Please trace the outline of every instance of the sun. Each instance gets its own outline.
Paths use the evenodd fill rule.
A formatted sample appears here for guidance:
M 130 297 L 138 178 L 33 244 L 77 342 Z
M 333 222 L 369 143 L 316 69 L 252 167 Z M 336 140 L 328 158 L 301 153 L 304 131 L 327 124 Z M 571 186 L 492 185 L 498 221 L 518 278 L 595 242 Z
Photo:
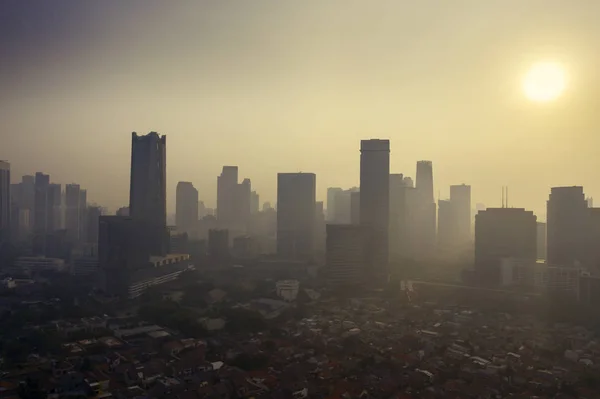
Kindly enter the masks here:
M 525 96 L 532 101 L 539 102 L 548 102 L 553 101 L 560 97 L 566 89 L 567 83 L 567 78 L 565 70 L 560 64 L 553 62 L 540 62 L 531 66 L 523 78 L 522 87 Z

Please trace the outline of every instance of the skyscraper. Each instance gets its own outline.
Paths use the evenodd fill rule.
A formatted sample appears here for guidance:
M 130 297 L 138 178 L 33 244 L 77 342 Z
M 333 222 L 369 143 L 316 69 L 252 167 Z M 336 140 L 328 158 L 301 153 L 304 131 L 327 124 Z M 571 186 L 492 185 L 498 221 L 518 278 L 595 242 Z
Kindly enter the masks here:
M 501 263 L 502 259 L 511 258 L 521 261 L 528 261 L 535 262 L 537 255 L 537 217 L 530 211 L 518 208 L 489 208 L 478 213 L 475 219 L 475 268 L 481 281 L 490 285 L 499 284 Z
M 351 211 L 351 219 L 350 223 L 353 225 L 359 225 L 360 223 L 360 191 L 356 191 L 351 193 L 351 200 L 350 198 L 351 207 L 350 205 Z
M 546 223 L 541 222 L 537 222 L 537 258 L 545 260 L 546 258 Z
M 548 265 L 565 266 L 573 266 L 584 263 L 587 256 L 585 250 L 587 240 L 589 215 L 587 201 L 582 187 L 578 186 L 571 187 L 553 187 L 547 202 L 547 261 Z
M 78 234 L 80 243 L 88 242 L 88 236 L 87 238 L 88 230 L 87 224 L 88 220 L 87 211 L 88 211 L 87 200 L 87 190 L 83 189 L 80 189 L 79 194 L 79 226 L 78 224 L 79 232 Z
M 198 191 L 191 182 L 178 182 L 176 190 L 176 225 L 178 232 L 182 233 L 185 232 L 189 233 L 197 227 L 198 218 Z
M 403 174 L 399 173 L 395 173 L 389 175 L 390 218 L 389 233 L 389 239 L 390 255 L 395 258 L 401 255 L 400 247 L 401 237 L 401 229 L 403 225 L 403 217 L 405 208 L 404 193 L 405 182 Z
M 416 235 L 416 254 L 417 258 L 425 258 L 431 255 L 434 251 L 436 243 L 436 206 L 433 193 L 433 173 L 431 161 L 418 161 L 416 173 L 416 194 L 418 198 L 418 205 L 416 210 L 418 219 Z
M 456 235 L 458 230 L 455 204 L 450 200 L 438 200 L 438 221 L 437 248 L 439 253 L 444 254 L 453 253 L 456 249 L 457 238 Z
M 226 228 L 230 228 L 236 226 L 239 214 L 238 187 L 238 166 L 223 166 L 221 175 L 217 177 L 217 219 L 221 227 Z
M 35 176 L 34 215 L 34 235 L 33 252 L 37 255 L 44 255 L 46 247 L 47 221 L 48 188 L 49 184 L 49 176 L 38 171 Z
M 371 139 L 371 140 L 361 140 L 360 172 L 360 224 L 369 232 L 370 238 L 367 247 L 371 258 L 369 264 L 374 273 L 386 274 L 389 256 L 389 221 L 390 217 L 389 206 L 389 180 L 390 158 L 390 140 Z
M 335 217 L 335 204 L 337 193 L 344 191 L 339 187 L 329 187 L 327 190 L 326 216 L 326 220 L 329 222 L 333 221 Z
M 363 283 L 366 275 L 370 272 L 365 268 L 369 258 L 367 249 L 368 237 L 365 228 L 359 225 L 347 225 L 327 224 L 326 229 L 326 273 L 327 281 L 333 285 L 355 285 Z
M 288 259 L 309 259 L 314 255 L 316 210 L 316 175 L 312 173 L 278 173 L 277 186 L 277 252 L 279 256 Z
M 47 205 L 47 231 L 50 233 L 60 229 L 62 225 L 62 216 L 61 212 L 62 208 L 62 189 L 60 184 L 49 184 L 48 188 Z
M 168 234 L 166 228 L 166 136 L 160 136 L 155 131 L 143 136 L 139 136 L 133 131 L 132 136 L 130 195 L 129 209 L 131 218 L 145 224 L 153 231 L 150 239 L 153 255 L 165 255 L 168 243 Z
M 81 190 L 79 184 L 67 184 L 65 187 L 65 228 L 67 231 L 68 238 L 73 242 L 79 241 L 80 225 L 80 204 Z
M 251 206 L 250 205 L 251 214 L 253 215 L 258 213 L 260 209 L 260 204 L 259 206 L 260 199 L 259 195 L 256 191 L 252 191 L 251 194 L 251 198 L 250 202 Z
M 450 186 L 450 200 L 452 203 L 456 219 L 456 241 L 458 245 L 462 246 L 471 242 L 471 185 L 460 184 L 462 185 L 454 185 Z
M 237 196 L 239 209 L 239 226 L 242 231 L 246 232 L 252 210 L 252 203 L 251 196 L 252 198 L 251 179 L 245 178 L 238 186 L 238 192 Z
M 11 224 L 10 221 L 11 214 L 10 177 L 10 164 L 5 161 L 0 161 L 0 246 L 10 239 Z

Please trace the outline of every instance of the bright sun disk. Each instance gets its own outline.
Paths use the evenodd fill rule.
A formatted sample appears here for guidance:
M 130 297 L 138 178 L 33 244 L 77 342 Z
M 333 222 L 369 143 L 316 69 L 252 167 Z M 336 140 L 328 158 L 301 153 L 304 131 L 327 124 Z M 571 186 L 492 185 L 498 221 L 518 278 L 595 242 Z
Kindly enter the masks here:
M 566 73 L 562 66 L 553 62 L 540 62 L 532 66 L 525 75 L 522 82 L 522 86 L 525 96 L 532 101 L 539 102 L 549 102 L 557 99 L 565 90 L 567 83 Z

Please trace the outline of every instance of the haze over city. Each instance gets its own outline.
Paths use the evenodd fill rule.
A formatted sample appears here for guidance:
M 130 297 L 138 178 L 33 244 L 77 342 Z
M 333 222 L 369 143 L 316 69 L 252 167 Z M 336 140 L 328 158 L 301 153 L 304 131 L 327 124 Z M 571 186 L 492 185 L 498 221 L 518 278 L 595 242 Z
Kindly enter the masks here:
M 327 187 L 351 187 L 359 184 L 359 141 L 368 137 L 391 139 L 391 171 L 414 177 L 416 160 L 433 160 L 435 196 L 448 197 L 448 185 L 466 183 L 473 187 L 473 202 L 500 207 L 501 186 L 510 187 L 511 204 L 535 211 L 539 219 L 545 219 L 545 202 L 552 186 L 583 184 L 589 197 L 600 192 L 600 183 L 594 174 L 600 166 L 596 153 L 598 122 L 595 108 L 600 100 L 597 16 L 600 12 L 600 2 L 519 1 L 383 1 L 371 2 L 342 0 L 289 2 L 267 1 L 114 1 L 88 2 L 57 0 L 30 5 L 20 1 L 5 1 L 0 8 L 0 48 L 2 53 L 0 105 L 2 157 L 10 160 L 13 179 L 42 170 L 50 174 L 53 182 L 77 182 L 88 189 L 88 200 L 114 209 L 128 204 L 129 187 L 130 133 L 156 131 L 167 135 L 167 208 L 174 212 L 176 183 L 181 180 L 194 182 L 207 206 L 216 206 L 216 178 L 224 164 L 239 165 L 242 176 L 250 178 L 262 201 L 276 202 L 276 172 L 311 172 L 317 174 L 317 200 L 325 200 Z M 529 68 L 539 62 L 557 63 L 565 75 L 565 89 L 552 101 L 540 102 L 528 97 L 523 80 Z

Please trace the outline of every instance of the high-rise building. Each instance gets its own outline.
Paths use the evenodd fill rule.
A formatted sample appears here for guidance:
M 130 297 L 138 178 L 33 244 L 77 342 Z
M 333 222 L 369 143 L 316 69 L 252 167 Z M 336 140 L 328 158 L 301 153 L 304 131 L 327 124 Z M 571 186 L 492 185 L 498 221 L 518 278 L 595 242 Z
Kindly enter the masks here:
M 34 234 L 33 251 L 35 255 L 44 255 L 46 247 L 47 223 L 47 210 L 48 196 L 49 176 L 38 171 L 35 176 L 34 214 Z
M 315 239 L 315 251 L 322 253 L 325 251 L 326 239 L 326 225 L 323 201 L 317 201 L 315 205 L 315 231 L 314 235 Z
M 252 213 L 252 198 L 251 179 L 245 178 L 238 186 L 238 192 L 237 196 L 239 209 L 239 228 L 246 233 L 248 224 L 250 221 L 250 217 Z
M 210 229 L 208 232 L 208 252 L 211 257 L 217 259 L 225 259 L 230 256 L 229 245 L 229 231 L 226 229 Z
M 405 185 L 404 176 L 400 173 L 389 174 L 389 212 L 390 216 L 389 229 L 389 238 L 390 256 L 393 258 L 398 258 L 401 254 L 400 248 L 401 236 L 401 230 L 403 226 L 403 218 L 405 210 L 404 191 Z
M 335 224 L 351 224 L 351 213 L 352 215 L 351 197 L 352 193 L 359 192 L 359 189 L 355 187 L 348 190 L 335 191 L 334 204 L 332 223 Z
M 418 206 L 416 210 L 418 221 L 416 235 L 416 254 L 417 258 L 425 258 L 434 253 L 436 242 L 436 206 L 433 191 L 433 170 L 431 161 L 418 161 L 416 175 L 416 193 L 418 197 Z
M 80 211 L 81 189 L 78 184 L 67 184 L 65 187 L 65 228 L 67 231 L 68 238 L 73 242 L 78 242 L 80 238 L 79 234 L 80 232 Z
M 47 207 L 47 231 L 50 233 L 55 231 L 61 229 L 62 225 L 62 189 L 60 184 L 48 184 Z
M 345 225 L 327 224 L 326 229 L 326 273 L 327 281 L 333 285 L 355 285 L 363 283 L 368 275 L 369 271 L 367 267 L 369 259 L 367 246 L 368 242 L 368 231 L 363 227 L 359 225 Z
M 250 200 L 251 214 L 253 215 L 257 214 L 260 210 L 260 203 L 259 205 L 260 199 L 259 195 L 256 191 L 252 191 Z
M 458 245 L 462 246 L 471 242 L 471 185 L 460 184 L 462 185 L 450 185 L 450 200 L 454 209 L 456 220 L 456 241 Z
M 289 259 L 311 259 L 314 253 L 315 235 L 316 194 L 316 175 L 312 173 L 278 173 L 277 186 L 277 252 L 279 256 Z
M 546 260 L 546 252 L 547 248 L 546 241 L 546 223 L 542 222 L 537 222 L 537 258 L 542 260 Z
M 116 216 L 122 216 L 120 217 L 129 216 L 129 207 L 120 207 L 116 212 Z
M 489 208 L 478 213 L 475 219 L 475 269 L 482 282 L 491 285 L 497 285 L 500 280 L 501 263 L 503 259 L 510 258 L 518 260 L 535 262 L 537 257 L 537 217 L 530 211 L 520 208 Z
M 372 139 L 361 141 L 360 172 L 360 225 L 369 232 L 368 252 L 371 258 L 369 264 L 375 274 L 386 274 L 389 257 L 389 222 L 390 218 L 389 195 L 390 146 L 389 140 Z
M 99 235 L 99 221 L 102 214 L 102 209 L 97 206 L 90 206 L 87 210 L 87 219 L 86 228 L 87 226 L 86 242 L 90 244 L 98 244 Z
M 160 256 L 166 254 L 168 243 L 168 233 L 166 227 L 166 136 L 160 136 L 155 131 L 143 136 L 139 136 L 133 131 L 132 136 L 131 169 L 130 196 L 129 210 L 131 218 L 144 223 L 152 233 L 150 237 L 153 255 Z
M 79 232 L 78 234 L 80 242 L 84 243 L 88 241 L 88 236 L 87 238 L 88 230 L 87 223 L 88 219 L 87 214 L 88 209 L 87 202 L 87 190 L 83 189 L 80 189 L 79 196 Z
M 238 223 L 239 212 L 238 185 L 238 166 L 223 166 L 221 175 L 217 177 L 217 219 L 220 225 L 225 228 L 235 227 Z
M 0 246 L 5 242 L 10 240 L 11 224 L 11 195 L 10 191 L 11 187 L 10 180 L 10 163 L 4 161 L 0 161 Z
M 198 220 L 199 220 L 208 215 L 207 209 L 204 202 L 202 201 L 198 201 Z
M 182 233 L 185 232 L 189 234 L 197 227 L 197 222 L 199 218 L 198 211 L 198 191 L 191 182 L 178 182 L 176 190 L 176 225 L 178 232 Z
M 360 223 L 360 192 L 359 190 L 351 193 L 351 200 L 350 198 L 351 207 L 350 205 L 351 211 L 351 219 L 350 223 L 353 225 L 359 225 Z
M 326 220 L 329 222 L 333 221 L 335 217 L 335 206 L 336 198 L 337 194 L 343 191 L 343 189 L 338 187 L 329 187 L 327 190 L 326 216 Z
M 99 223 L 98 254 L 99 266 L 103 273 L 104 281 L 103 288 L 107 293 L 115 295 L 123 295 L 130 283 L 133 272 L 147 263 L 149 259 L 149 247 L 145 240 L 147 231 L 144 224 L 138 222 L 131 217 L 113 216 L 100 216 Z
M 457 239 L 456 235 L 458 228 L 457 224 L 458 219 L 456 215 L 457 211 L 454 202 L 451 200 L 438 200 L 438 232 L 437 237 L 438 239 L 437 248 L 440 254 L 444 254 L 453 253 L 456 249 Z
M 586 259 L 586 246 L 588 235 L 588 219 L 589 215 L 588 204 L 585 198 L 583 187 L 575 186 L 571 187 L 553 187 L 547 202 L 547 261 L 548 265 L 569 266 L 583 265 Z

